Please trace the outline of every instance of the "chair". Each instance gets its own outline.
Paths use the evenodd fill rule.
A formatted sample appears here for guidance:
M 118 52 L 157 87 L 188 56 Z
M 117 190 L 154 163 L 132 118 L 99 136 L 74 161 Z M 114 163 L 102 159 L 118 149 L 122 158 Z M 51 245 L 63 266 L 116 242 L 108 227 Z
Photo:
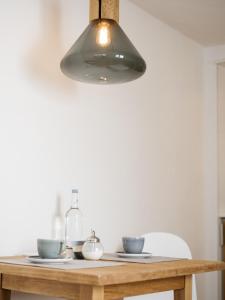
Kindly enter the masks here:
M 182 258 L 186 258 L 191 259 L 192 257 L 190 249 L 186 242 L 182 239 L 174 234 L 161 232 L 151 232 L 153 233 L 144 234 L 143 237 L 145 237 L 145 243 L 143 251 L 152 253 L 152 255 L 157 256 L 162 256 Z M 166 292 L 158 294 L 152 294 L 144 296 L 138 297 L 139 299 L 144 298 L 142 299 L 155 300 L 173 300 L 174 296 L 172 291 L 168 291 L 170 292 Z M 197 300 L 196 285 L 195 278 L 193 275 L 193 279 L 192 298 L 193 300 Z

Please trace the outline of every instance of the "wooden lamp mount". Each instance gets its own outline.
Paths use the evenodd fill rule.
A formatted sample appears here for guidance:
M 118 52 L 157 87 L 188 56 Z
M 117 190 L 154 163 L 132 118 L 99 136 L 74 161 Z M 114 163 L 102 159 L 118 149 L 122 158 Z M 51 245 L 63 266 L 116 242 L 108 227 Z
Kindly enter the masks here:
M 99 16 L 104 19 L 112 19 L 118 23 L 119 23 L 119 0 L 90 0 L 89 21 L 91 22 L 92 20 L 99 19 Z

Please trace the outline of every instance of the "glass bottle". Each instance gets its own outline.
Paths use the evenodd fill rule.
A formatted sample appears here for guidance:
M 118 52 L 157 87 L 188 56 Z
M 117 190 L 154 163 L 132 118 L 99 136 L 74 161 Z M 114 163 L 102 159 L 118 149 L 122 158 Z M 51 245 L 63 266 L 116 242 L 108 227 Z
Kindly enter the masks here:
M 82 214 L 78 206 L 78 190 L 76 189 L 72 189 L 72 196 L 71 205 L 70 209 L 66 212 L 65 219 L 65 243 L 66 247 L 71 249 L 75 243 L 75 242 L 83 240 L 82 239 L 83 228 L 82 219 Z

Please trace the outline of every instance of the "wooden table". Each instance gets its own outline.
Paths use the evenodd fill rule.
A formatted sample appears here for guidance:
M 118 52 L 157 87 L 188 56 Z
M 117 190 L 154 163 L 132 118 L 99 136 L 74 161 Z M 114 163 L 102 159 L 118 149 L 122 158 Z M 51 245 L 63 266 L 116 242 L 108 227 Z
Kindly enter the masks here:
M 16 291 L 41 295 L 60 297 L 68 299 L 81 300 L 98 300 L 121 299 L 125 297 L 165 291 L 174 290 L 174 300 L 191 300 L 192 296 L 192 274 L 222 270 L 225 270 L 225 263 L 221 262 L 194 260 L 181 260 L 179 261 L 164 262 L 151 264 L 142 264 L 130 263 L 125 265 L 91 269 L 69 270 L 64 270 L 44 268 L 11 264 L 0 263 L 1 282 L 0 291 L 0 300 L 9 300 L 11 291 Z

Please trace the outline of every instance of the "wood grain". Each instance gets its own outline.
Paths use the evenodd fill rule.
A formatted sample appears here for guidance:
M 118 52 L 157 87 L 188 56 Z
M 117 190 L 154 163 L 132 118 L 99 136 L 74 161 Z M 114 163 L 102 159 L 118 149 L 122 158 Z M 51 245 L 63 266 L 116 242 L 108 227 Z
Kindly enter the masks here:
M 184 300 L 184 289 L 180 290 L 174 290 L 174 300 Z
M 105 299 L 108 300 L 113 299 L 117 299 L 120 297 L 126 297 L 140 295 L 148 294 L 153 293 L 165 291 L 172 290 L 184 289 L 184 277 L 177 277 L 175 278 L 160 279 L 154 280 L 141 282 L 137 282 L 126 284 L 107 286 L 105 288 Z
M 190 275 L 186 276 L 185 277 L 185 285 L 183 289 L 179 290 L 175 290 L 174 293 L 174 300 L 192 300 L 192 276 Z
M 185 300 L 192 300 L 192 275 L 188 275 L 190 276 L 186 276 L 185 279 Z
M 193 260 L 180 260 L 178 261 L 164 262 L 149 264 L 141 264 L 131 263 L 118 266 L 100 268 L 73 270 L 65 270 L 18 265 L 14 264 L 0 263 L 1 284 L 0 289 L 0 300 L 10 300 L 10 290 L 64 298 L 74 300 L 101 300 L 120 299 L 124 297 L 163 291 L 170 290 L 175 290 L 174 295 L 175 300 L 192 300 L 192 274 L 220 270 L 225 270 L 225 262 Z
M 191 275 L 195 273 L 210 272 L 210 271 L 225 270 L 225 262 L 194 260 L 180 260 L 178 261 L 165 262 L 149 264 L 141 264 L 131 263 L 118 266 L 98 268 L 73 270 L 65 270 L 26 266 L 0 263 L 0 272 L 9 275 L 14 275 L 40 279 L 55 280 L 61 282 L 99 286 L 119 284 L 159 279 Z
M 0 300 L 10 300 L 11 296 L 11 291 L 9 290 L 0 289 Z
M 79 285 L 52 280 L 42 279 L 31 278 L 22 276 L 9 275 L 5 274 L 7 275 L 3 275 L 2 285 L 4 289 L 22 292 L 48 296 L 65 298 L 68 299 L 79 299 L 80 287 Z
M 10 300 L 11 296 L 11 291 L 9 290 L 4 289 L 2 285 L 2 278 L 3 280 L 2 276 L 3 277 L 1 273 L 0 276 L 0 300 Z
M 104 287 L 96 286 L 81 286 L 80 291 L 80 300 L 104 300 Z
M 111 19 L 115 20 L 118 24 L 119 20 L 119 0 L 102 0 L 101 14 L 102 18 Z M 91 21 L 99 18 L 99 0 L 90 0 L 89 19 Z

